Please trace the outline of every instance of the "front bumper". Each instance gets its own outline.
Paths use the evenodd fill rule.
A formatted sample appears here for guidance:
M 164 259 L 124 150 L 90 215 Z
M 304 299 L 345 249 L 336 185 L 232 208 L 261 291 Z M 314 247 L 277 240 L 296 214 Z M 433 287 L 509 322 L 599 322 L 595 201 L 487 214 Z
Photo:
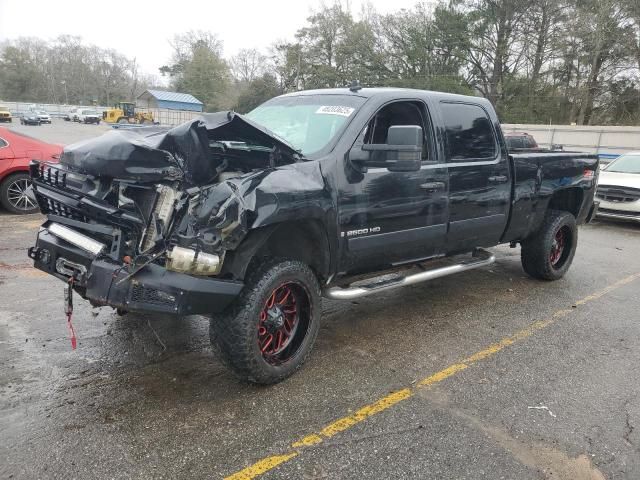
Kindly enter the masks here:
M 602 218 L 616 220 L 629 221 L 637 223 L 640 223 L 640 212 L 638 213 L 617 210 L 603 209 L 602 208 L 598 210 L 597 215 L 598 218 Z
M 629 221 L 640 223 L 640 200 L 629 202 L 614 202 L 601 199 L 597 213 L 597 217 L 615 220 Z
M 110 306 L 130 311 L 167 313 L 180 315 L 217 313 L 223 311 L 237 296 L 243 287 L 242 282 L 223 280 L 207 277 L 198 277 L 169 271 L 157 264 L 150 264 L 130 278 L 125 264 L 117 264 L 109 258 L 93 259 L 81 249 L 55 236 L 44 227 L 38 234 L 36 245 L 29 249 L 29 255 L 34 261 L 35 267 L 68 283 L 70 275 L 61 272 L 60 264 L 76 273 L 74 287 L 81 296 L 97 306 Z

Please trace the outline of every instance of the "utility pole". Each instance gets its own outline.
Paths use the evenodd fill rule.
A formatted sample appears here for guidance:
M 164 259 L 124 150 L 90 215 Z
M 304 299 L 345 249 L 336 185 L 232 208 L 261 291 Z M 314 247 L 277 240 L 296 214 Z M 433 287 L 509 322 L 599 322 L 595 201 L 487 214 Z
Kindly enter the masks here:
M 68 99 L 68 94 L 67 89 L 66 80 L 62 80 L 61 83 L 64 87 L 65 95 L 65 104 L 67 105 L 69 104 Z

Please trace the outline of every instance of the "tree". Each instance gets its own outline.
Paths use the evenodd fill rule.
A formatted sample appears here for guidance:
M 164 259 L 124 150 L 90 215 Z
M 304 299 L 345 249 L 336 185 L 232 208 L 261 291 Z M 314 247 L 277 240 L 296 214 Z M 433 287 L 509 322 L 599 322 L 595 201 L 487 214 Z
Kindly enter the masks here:
M 174 51 L 172 64 L 160 67 L 161 74 L 171 76 L 171 85 L 174 90 L 191 94 L 203 102 L 207 111 L 212 111 L 230 107 L 226 94 L 229 86 L 230 74 L 228 65 L 222 57 L 222 43 L 212 34 L 208 32 L 195 32 L 191 31 L 175 37 L 172 43 Z
M 108 104 L 116 100 L 131 100 L 144 87 L 133 62 L 114 50 L 100 48 L 92 45 L 85 45 L 79 37 L 64 35 L 50 42 L 31 38 L 20 38 L 0 45 L 0 90 L 5 98 L 18 101 L 37 102 L 70 102 L 76 104 Z
M 240 49 L 230 60 L 229 62 L 232 75 L 238 82 L 251 82 L 265 73 L 267 60 L 266 56 L 262 54 L 256 49 Z
M 283 93 L 283 91 L 274 75 L 266 73 L 260 77 L 256 78 L 248 83 L 242 91 L 239 96 L 233 109 L 240 113 L 246 113 L 252 110 L 259 105 L 270 99 Z

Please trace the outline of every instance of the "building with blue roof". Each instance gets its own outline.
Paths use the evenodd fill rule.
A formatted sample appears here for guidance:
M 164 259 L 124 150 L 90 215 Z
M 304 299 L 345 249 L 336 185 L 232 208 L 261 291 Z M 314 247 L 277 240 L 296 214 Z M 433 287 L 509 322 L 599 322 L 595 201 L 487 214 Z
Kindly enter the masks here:
M 177 110 L 199 112 L 203 111 L 204 104 L 199 100 L 190 94 L 157 90 L 150 89 L 145 91 L 136 98 L 136 106 L 139 108 L 144 108 L 148 109 L 153 108 Z

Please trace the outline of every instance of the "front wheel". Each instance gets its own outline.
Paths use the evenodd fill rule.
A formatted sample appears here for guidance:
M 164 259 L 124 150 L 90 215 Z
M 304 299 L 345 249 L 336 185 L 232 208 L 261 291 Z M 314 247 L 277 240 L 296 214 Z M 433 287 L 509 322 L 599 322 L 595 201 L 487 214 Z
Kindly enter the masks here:
M 572 214 L 564 211 L 550 210 L 546 215 L 542 225 L 538 232 L 528 239 L 522 242 L 521 257 L 522 266 L 526 273 L 535 278 L 546 280 L 557 280 L 564 276 L 572 262 L 576 251 L 578 236 L 578 231 L 575 218 Z
M 245 287 L 236 301 L 222 314 L 211 319 L 210 334 L 212 343 L 218 350 L 222 358 L 241 379 L 258 384 L 272 384 L 283 380 L 300 368 L 310 353 L 319 329 L 321 299 L 319 285 L 314 273 L 307 265 L 297 261 L 285 260 L 272 260 L 265 263 L 248 276 Z

